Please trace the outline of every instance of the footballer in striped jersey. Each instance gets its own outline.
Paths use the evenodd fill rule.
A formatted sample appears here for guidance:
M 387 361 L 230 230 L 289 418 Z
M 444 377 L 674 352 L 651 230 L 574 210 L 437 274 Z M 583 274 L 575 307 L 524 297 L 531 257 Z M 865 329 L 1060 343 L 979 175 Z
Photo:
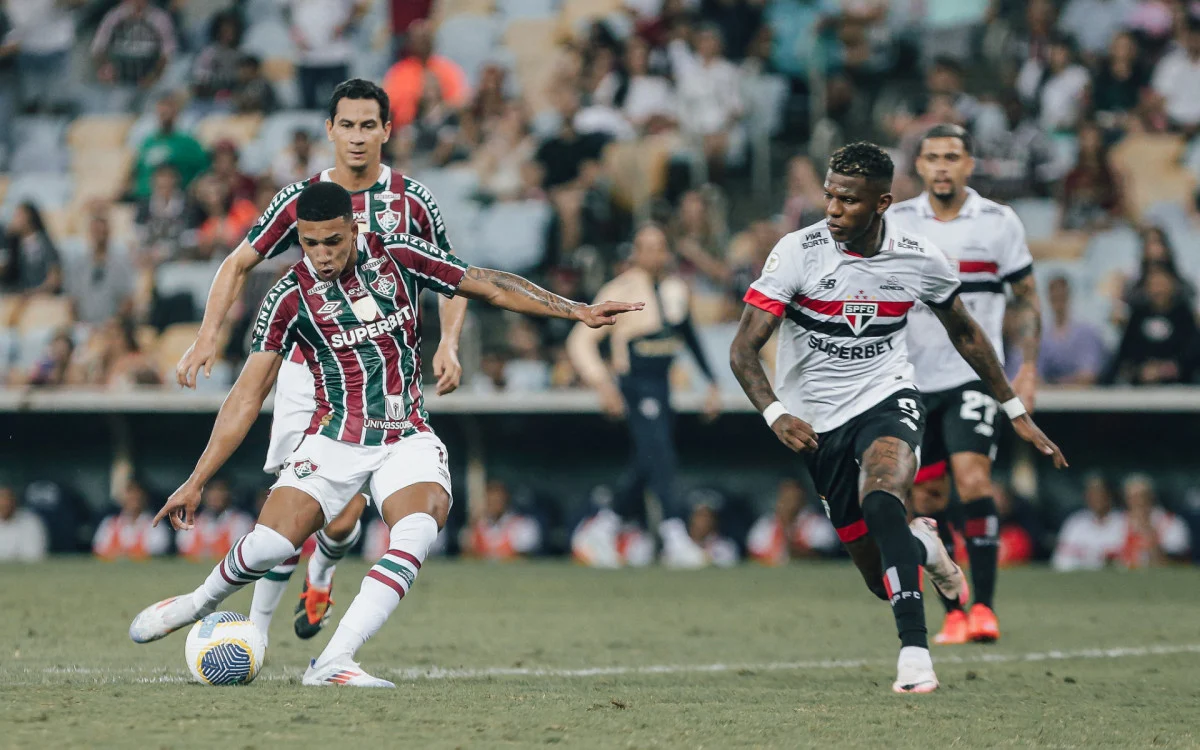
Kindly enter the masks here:
M 297 230 L 304 257 L 268 292 L 255 321 L 251 354 L 218 415 L 210 440 L 189 479 L 168 500 L 154 520 L 168 519 L 176 529 L 191 528 L 202 489 L 238 447 L 249 430 L 291 346 L 299 346 L 316 384 L 317 407 L 300 445 L 289 458 L 261 512 L 254 530 L 242 537 L 195 591 L 156 603 L 139 614 L 130 627 L 130 637 L 138 644 L 158 639 L 211 613 L 224 599 L 290 558 L 304 541 L 339 513 L 355 490 L 368 482 L 390 532 L 387 552 L 369 571 L 358 593 L 320 657 L 311 661 L 302 682 L 307 685 L 393 686 L 364 672 L 353 659 L 357 651 L 383 624 L 410 589 L 451 507 L 451 485 L 446 449 L 432 429 L 424 410 L 420 380 L 418 296 L 423 289 L 479 300 L 518 313 L 578 321 L 593 327 L 612 325 L 620 314 L 643 309 L 643 303 L 605 302 L 589 305 L 561 298 L 516 275 L 466 265 L 451 254 L 415 236 L 359 233 L 348 191 L 332 182 L 317 182 L 303 189 L 296 200 Z

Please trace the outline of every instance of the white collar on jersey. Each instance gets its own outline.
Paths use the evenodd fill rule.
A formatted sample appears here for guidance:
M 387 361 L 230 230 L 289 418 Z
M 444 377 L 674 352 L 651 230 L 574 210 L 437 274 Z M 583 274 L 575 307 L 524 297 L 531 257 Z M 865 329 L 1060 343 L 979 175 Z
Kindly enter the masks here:
M 387 186 L 386 185 L 390 184 L 391 178 L 391 168 L 385 164 L 381 164 L 379 177 L 374 184 Z M 333 168 L 328 168 L 320 173 L 319 179 L 324 182 L 332 181 L 332 174 Z
M 364 253 L 368 253 L 369 249 L 366 243 L 366 238 L 361 231 L 357 237 L 355 253 L 356 260 Z M 314 266 L 311 262 L 306 252 L 303 256 L 303 262 L 311 275 L 315 279 L 321 279 Z
M 982 206 L 982 197 L 973 189 L 967 186 L 965 189 L 967 196 L 956 218 L 972 218 L 977 215 Z M 936 218 L 928 191 L 921 193 L 917 205 L 924 218 Z

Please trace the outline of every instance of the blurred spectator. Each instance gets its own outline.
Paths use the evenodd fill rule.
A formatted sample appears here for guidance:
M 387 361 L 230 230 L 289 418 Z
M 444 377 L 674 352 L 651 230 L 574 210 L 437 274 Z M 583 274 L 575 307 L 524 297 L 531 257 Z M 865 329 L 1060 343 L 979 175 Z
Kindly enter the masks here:
M 62 290 L 63 275 L 60 256 L 46 229 L 40 210 L 32 202 L 24 202 L 17 206 L 8 225 L 3 247 L 0 251 L 0 291 L 18 292 L 24 294 L 59 294 Z
M 1066 35 L 1073 37 L 1084 55 L 1095 58 L 1103 54 L 1113 40 L 1123 28 L 1137 5 L 1136 0 L 1067 0 L 1058 21 L 1058 29 Z
M 1145 89 L 1150 83 L 1149 73 L 1139 58 L 1138 42 L 1131 33 L 1123 32 L 1116 35 L 1111 44 L 1108 56 L 1102 62 L 1093 82 L 1092 102 L 1097 122 L 1106 129 L 1125 129 L 1128 125 L 1129 118 L 1136 115 Z M 1117 5 L 1119 0 L 1104 0 L 1103 4 Z
M 224 190 L 232 196 L 234 200 L 243 200 L 254 201 L 257 190 L 257 181 L 239 170 L 239 154 L 236 144 L 229 140 L 222 140 L 213 145 L 211 167 L 209 174 L 216 178 Z
M 502 201 L 541 198 L 541 185 L 537 183 L 538 176 L 536 168 L 531 164 L 536 148 L 520 105 L 513 104 L 507 106 L 504 113 L 483 143 L 474 153 L 473 164 L 477 174 L 480 194 L 487 199 Z
M 594 514 L 583 519 L 573 530 L 571 538 L 571 553 L 574 560 L 587 566 L 600 568 L 645 567 L 653 562 L 656 546 L 654 537 L 632 523 L 624 523 L 620 517 L 609 508 L 604 507 Z
M 61 103 L 64 98 L 64 83 L 68 78 L 69 58 L 75 35 L 74 8 L 83 4 L 84 0 L 5 0 L 4 6 L 11 28 L 3 43 L 16 45 L 18 52 L 16 60 L 20 79 L 21 101 L 24 108 L 42 109 L 49 105 Z
M 1184 44 L 1169 52 L 1160 60 L 1154 72 L 1152 84 L 1155 91 L 1164 98 L 1166 113 L 1172 126 L 1191 138 L 1200 128 L 1200 17 L 1190 16 L 1187 22 Z
M 541 530 L 536 520 L 514 511 L 510 507 L 511 497 L 508 486 L 500 480 L 492 479 L 487 482 L 482 514 L 460 532 L 460 546 L 463 556 L 492 560 L 510 560 L 536 553 L 541 543 Z
M 131 194 L 135 200 L 149 197 L 152 191 L 152 180 L 155 170 L 163 164 L 173 166 L 179 177 L 181 187 L 186 189 L 195 177 L 207 170 L 209 166 L 209 156 L 201 144 L 189 134 L 176 129 L 180 108 L 178 94 L 171 93 L 160 97 L 156 105 L 157 130 L 139 146 L 136 162 L 133 168 Z
M 0 485 L 0 562 L 35 562 L 44 558 L 48 550 L 48 542 L 45 526 L 37 514 L 19 507 L 16 493 L 9 487 Z
M 674 89 L 670 81 L 664 77 L 651 74 L 649 68 L 649 48 L 645 41 L 633 36 L 626 44 L 622 66 L 604 76 L 593 93 L 593 102 L 598 105 L 609 107 L 621 113 L 628 122 L 641 134 L 651 134 L 673 129 L 677 122 L 678 113 Z
M 508 328 L 508 345 L 510 356 L 505 363 L 503 375 L 506 391 L 515 392 L 539 392 L 549 388 L 550 366 L 543 356 L 537 330 L 532 322 L 522 317 L 514 319 Z
M 1161 227 L 1151 226 L 1143 229 L 1140 233 L 1141 242 L 1139 276 L 1124 290 L 1122 301 L 1128 304 L 1147 300 L 1146 285 L 1148 271 L 1155 267 L 1165 271 L 1175 279 L 1179 292 L 1189 306 L 1195 305 L 1196 297 L 1196 290 L 1194 285 L 1180 273 L 1176 260 L 1176 256 L 1168 235 Z
M 1070 39 L 1055 35 L 1046 47 L 1044 57 L 1036 54 L 1026 59 L 1015 85 L 1027 105 L 1036 107 L 1039 114 L 1039 123 L 1046 132 L 1068 131 L 1075 127 L 1082 113 L 1090 83 L 1088 70 L 1077 62 L 1074 46 Z
M 673 41 L 669 47 L 673 72 L 678 85 L 680 123 L 684 132 L 700 140 L 712 180 L 719 183 L 727 163 L 737 163 L 741 157 L 746 137 L 741 121 L 744 112 L 739 75 L 736 66 L 722 56 L 722 36 L 719 27 L 705 25 L 695 35 L 694 52 L 681 40 Z
M 1095 326 L 1075 318 L 1071 311 L 1071 292 L 1068 280 L 1062 276 L 1058 276 L 1049 281 L 1048 298 L 1051 314 L 1049 324 L 1043 334 L 1038 367 L 1040 375 L 1047 384 L 1080 387 L 1093 385 L 1102 373 L 1106 359 L 1106 352 L 1100 332 Z
M 134 89 L 143 93 L 156 83 L 176 54 L 177 44 L 173 21 L 167 12 L 150 4 L 149 0 L 124 0 L 103 17 L 92 43 L 91 51 L 96 67 L 96 78 L 102 83 L 115 85 L 126 90 Z
M 16 42 L 6 41 L 9 36 L 11 28 L 4 7 L 0 4 L 0 168 L 4 168 L 13 146 L 12 119 L 21 106 L 16 59 L 19 47 Z
M 194 238 L 189 236 L 190 218 L 188 199 L 179 184 L 179 174 L 175 167 L 169 164 L 161 164 L 153 170 L 150 196 L 138 200 L 134 219 L 139 249 L 139 262 L 152 266 L 179 256 L 182 248 L 194 244 Z
M 995 499 L 998 519 L 1000 526 L 998 538 L 999 547 L 998 564 L 1005 567 L 1024 565 L 1036 559 L 1044 559 L 1044 544 L 1046 533 L 1039 518 L 1037 509 L 1027 500 L 1013 495 L 1006 486 L 998 482 L 992 482 L 992 495 Z M 963 549 L 965 555 L 965 543 Z
M 86 345 L 76 357 L 70 369 L 69 379 L 73 385 L 103 386 L 115 390 L 124 390 L 143 385 L 160 385 L 162 381 L 152 360 L 141 351 L 134 324 L 127 319 L 115 318 L 108 321 L 89 337 Z
M 823 179 L 819 177 L 811 159 L 803 155 L 793 157 L 789 162 L 785 197 L 782 209 L 782 226 L 787 232 L 795 231 L 816 221 L 823 217 L 824 207 L 824 196 Z
M 259 216 L 258 208 L 250 199 L 235 196 L 217 174 L 209 174 L 197 180 L 193 187 L 194 199 L 200 218 L 196 236 L 197 257 L 202 260 L 224 257 L 240 243 Z
M 731 295 L 731 301 L 740 307 L 742 298 L 749 285 L 760 276 L 767 258 L 777 242 L 787 233 L 796 229 L 780 227 L 776 221 L 757 221 L 731 239 L 728 255 L 730 278 L 727 288 Z
M 241 60 L 239 49 L 243 32 L 240 15 L 235 12 L 227 11 L 216 14 L 210 23 L 210 42 L 196 55 L 191 74 L 194 95 L 198 99 L 228 105 L 238 84 L 238 67 Z
M 1077 164 L 1065 178 L 1061 200 L 1061 218 L 1062 228 L 1070 230 L 1095 230 L 1107 228 L 1115 218 L 1123 217 L 1125 213 L 1120 176 L 1112 166 L 1109 149 L 1099 128 L 1094 123 L 1084 123 L 1079 130 L 1079 152 Z
M 747 553 L 757 562 L 770 566 L 784 565 L 791 559 L 811 558 L 835 554 L 841 547 L 835 530 L 827 517 L 809 508 L 803 485 L 794 479 L 784 479 L 779 483 L 774 511 L 759 518 L 750 530 L 747 542 Z
M 431 78 L 425 82 L 415 119 L 402 129 L 401 137 L 408 141 L 408 148 L 416 168 L 441 167 L 456 159 L 468 156 L 466 149 L 459 145 L 459 114 L 444 101 L 438 83 Z
M 839 0 L 777 0 L 765 6 L 765 19 L 772 32 L 772 63 L 778 71 L 798 81 L 808 81 L 809 66 L 815 56 L 812 50 L 819 45 L 819 36 L 841 12 Z
M 165 554 L 170 546 L 169 524 L 152 525 L 153 515 L 148 509 L 149 499 L 147 491 L 138 481 L 130 479 L 119 492 L 119 510 L 103 520 L 95 532 L 92 548 L 94 554 L 101 559 L 110 560 L 125 558 L 140 560 Z
M 68 268 L 67 286 L 77 321 L 96 326 L 117 315 L 130 315 L 136 276 L 133 262 L 124 248 L 115 246 L 111 238 L 109 222 L 106 216 L 96 213 L 89 220 L 87 242 L 88 255 L 78 263 L 78 267 Z
M 285 13 L 290 25 L 291 39 L 297 50 L 296 73 L 301 95 L 301 106 L 306 109 L 320 109 L 324 107 L 336 85 L 349 78 L 349 63 L 355 52 L 354 41 L 349 34 L 369 9 L 366 0 L 286 0 Z
M 507 71 L 499 64 L 489 63 L 484 66 L 480 74 L 478 86 L 471 101 L 465 109 L 484 132 L 489 132 L 508 110 L 510 105 L 506 90 Z M 435 76 L 427 76 L 425 80 L 429 83 L 437 83 Z
M 46 528 L 51 553 L 86 551 L 90 549 L 93 529 L 92 513 L 84 498 L 59 480 L 37 479 L 26 484 L 23 494 L 23 505 L 41 518 Z
M 1053 567 L 1058 571 L 1093 570 L 1102 568 L 1119 554 L 1124 543 L 1126 526 L 1124 514 L 1114 508 L 1112 489 L 1103 477 L 1094 474 L 1085 478 L 1084 495 L 1086 507 L 1070 515 L 1062 526 L 1052 560 Z
M 1139 385 L 1157 385 L 1192 382 L 1198 339 L 1197 323 L 1192 310 L 1185 299 L 1174 276 L 1161 266 L 1153 266 L 1147 270 L 1145 278 L 1145 298 L 1134 301 L 1130 308 L 1130 316 L 1114 358 L 1104 379 L 1106 383 L 1118 382 Z
M 451 107 L 456 109 L 466 104 L 469 94 L 468 86 L 465 74 L 457 64 L 447 58 L 433 54 L 433 30 L 426 21 L 416 21 L 409 27 L 406 54 L 387 71 L 382 84 L 391 101 L 393 127 L 401 127 L 412 122 L 416 116 L 426 81 L 431 78 L 437 82 L 444 101 Z
M 332 165 L 332 154 L 324 144 L 314 147 L 311 136 L 304 129 L 298 129 L 293 134 L 291 144 L 276 155 L 272 165 L 271 176 L 276 186 L 280 187 L 304 180 Z
M 697 271 L 717 283 L 722 284 L 728 281 L 729 273 L 724 261 L 728 239 L 724 219 L 726 212 L 720 202 L 719 191 L 712 185 L 685 193 L 680 200 L 679 208 L 671 226 L 671 236 L 676 251 L 684 262 L 682 272 Z
M 997 201 L 1032 195 L 1047 196 L 1051 194 L 1053 186 L 1073 165 L 1069 162 L 1060 165 L 1056 159 L 1054 144 L 1023 105 L 1019 96 L 1012 91 L 1003 97 L 1001 104 L 1005 117 L 1005 127 L 980 138 L 976 177 L 988 195 Z
M 739 560 L 739 553 L 735 543 L 721 534 L 718 515 L 714 507 L 701 502 L 693 507 L 688 524 L 688 533 L 694 543 L 702 549 L 710 564 L 720 567 L 733 567 Z
M 67 384 L 69 368 L 74 349 L 74 344 L 68 330 L 57 331 L 47 345 L 46 350 L 33 365 L 24 383 L 32 387 L 59 387 Z M 21 385 L 20 378 L 10 374 L 10 385 Z
M 566 90 L 558 92 L 558 107 L 562 125 L 557 134 L 541 144 L 535 156 L 543 171 L 543 185 L 555 207 L 560 224 L 560 246 L 562 252 L 568 253 L 579 247 L 584 240 L 584 207 L 588 192 L 596 187 L 601 168 L 599 163 L 608 138 L 597 133 L 583 135 L 577 132 L 573 123 L 579 108 L 579 97 L 574 91 Z
M 204 488 L 202 506 L 195 518 L 194 527 L 190 530 L 182 530 L 174 533 L 178 553 L 192 560 L 214 560 L 223 557 L 237 540 L 254 528 L 254 518 L 233 506 L 233 495 L 228 482 L 222 479 L 212 479 Z
M 433 0 L 389 0 L 390 19 L 393 38 L 392 58 L 399 58 L 411 26 L 419 21 L 429 18 L 433 8 Z
M 1135 474 L 1127 478 L 1123 486 L 1126 528 L 1124 541 L 1119 554 L 1119 562 L 1126 567 L 1133 568 L 1162 565 L 1173 560 L 1187 560 L 1190 546 L 1190 532 L 1182 519 L 1158 506 L 1153 485 L 1148 475 Z
M 723 30 L 728 57 L 733 60 L 741 60 L 746 54 L 747 50 L 763 23 L 763 9 L 766 3 L 761 0 L 702 0 L 700 10 L 701 16 Z
M 243 55 L 238 62 L 236 80 L 232 93 L 232 105 L 234 112 L 241 114 L 271 114 L 279 108 L 279 102 L 273 86 L 262 73 L 261 61 L 253 55 Z

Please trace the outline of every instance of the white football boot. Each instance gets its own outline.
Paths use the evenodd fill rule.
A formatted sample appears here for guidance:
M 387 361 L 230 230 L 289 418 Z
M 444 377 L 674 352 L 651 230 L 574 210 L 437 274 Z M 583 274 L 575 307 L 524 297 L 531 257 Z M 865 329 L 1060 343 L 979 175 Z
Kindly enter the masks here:
M 666 567 L 674 569 L 697 569 L 706 567 L 711 563 L 704 549 L 691 538 L 683 521 L 679 519 L 669 519 L 662 522 L 659 527 L 659 532 L 663 542 L 662 561 Z
M 929 650 L 924 648 L 910 646 L 901 648 L 897 666 L 897 678 L 893 686 L 894 693 L 907 693 L 922 694 L 934 692 L 939 686 L 934 670 Z
M 146 643 L 158 640 L 178 630 L 195 622 L 212 611 L 197 611 L 192 602 L 192 594 L 186 594 L 160 601 L 141 611 L 132 622 L 129 629 L 130 638 L 136 643 Z
M 969 601 L 969 585 L 966 577 L 960 566 L 956 563 L 938 535 L 937 522 L 930 518 L 920 517 L 910 522 L 910 530 L 924 545 L 928 554 L 923 566 L 928 573 L 933 584 L 945 598 L 958 601 L 964 605 Z
M 571 543 L 573 557 L 578 561 L 590 567 L 611 569 L 621 567 L 622 562 L 617 545 L 617 537 L 621 522 L 619 517 L 610 509 L 603 509 L 594 516 L 583 523 L 573 535 Z
M 395 684 L 389 681 L 373 677 L 362 670 L 359 665 L 348 657 L 340 657 L 331 660 L 325 664 L 318 666 L 315 659 L 311 660 L 309 665 L 302 679 L 302 684 L 306 686 L 337 686 L 379 688 L 394 688 Z

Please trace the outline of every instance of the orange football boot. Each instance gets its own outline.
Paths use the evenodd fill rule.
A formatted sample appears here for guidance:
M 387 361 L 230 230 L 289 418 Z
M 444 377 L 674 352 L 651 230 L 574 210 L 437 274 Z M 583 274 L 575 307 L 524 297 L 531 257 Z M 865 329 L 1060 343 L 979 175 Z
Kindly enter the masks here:
M 309 639 L 316 635 L 323 627 L 329 617 L 334 603 L 331 597 L 331 588 L 320 588 L 311 586 L 306 576 L 305 584 L 300 595 L 300 601 L 295 609 L 294 630 L 297 636 L 302 639 Z
M 967 613 L 961 609 L 957 609 L 948 612 L 945 618 L 942 629 L 934 638 L 933 642 L 938 645 L 957 645 L 967 643 L 970 639 Z
M 968 638 L 974 642 L 994 642 L 999 639 L 1000 634 L 997 616 L 989 607 L 981 603 L 976 603 L 971 607 L 967 621 L 967 630 Z

